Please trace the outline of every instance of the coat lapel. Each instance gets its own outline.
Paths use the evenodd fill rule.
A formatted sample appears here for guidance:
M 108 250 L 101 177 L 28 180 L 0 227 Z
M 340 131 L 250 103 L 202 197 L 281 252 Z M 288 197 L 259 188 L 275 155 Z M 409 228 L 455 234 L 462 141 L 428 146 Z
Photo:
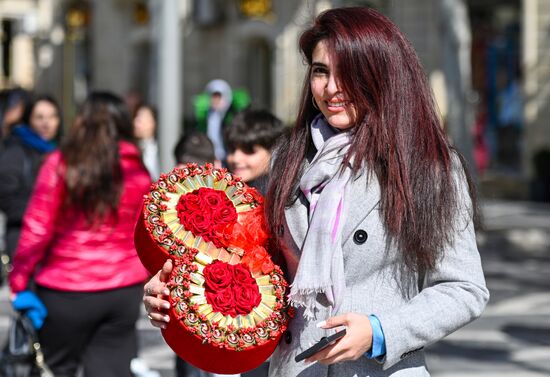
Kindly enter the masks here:
M 308 228 L 309 223 L 308 216 L 308 201 L 301 193 L 291 206 L 285 209 L 285 217 L 287 226 L 291 236 L 299 250 L 301 250 Z
M 367 174 L 362 174 L 355 179 L 347 190 L 346 200 L 348 201 L 348 215 L 343 229 L 342 238 L 344 244 L 356 229 L 380 202 L 380 188 L 375 174 L 367 180 Z M 288 229 L 298 249 L 301 249 L 308 230 L 308 226 L 309 222 L 308 217 L 308 202 L 303 195 L 299 195 L 297 200 L 289 207 L 285 209 L 285 216 Z
M 348 204 L 348 212 L 346 221 L 342 233 L 342 242 L 345 243 L 356 229 L 371 212 L 376 208 L 380 201 L 380 189 L 378 181 L 375 174 L 369 177 L 365 172 L 356 178 L 348 188 L 346 194 L 346 200 Z

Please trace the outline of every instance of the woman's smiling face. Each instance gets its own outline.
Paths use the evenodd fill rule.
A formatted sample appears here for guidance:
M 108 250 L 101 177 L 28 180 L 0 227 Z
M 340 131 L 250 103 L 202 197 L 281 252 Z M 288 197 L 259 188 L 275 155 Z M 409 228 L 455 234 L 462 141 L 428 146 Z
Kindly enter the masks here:
M 356 111 L 353 105 L 339 87 L 337 80 L 335 68 L 328 51 L 326 42 L 322 40 L 316 45 L 312 55 L 312 61 L 310 81 L 311 91 L 315 102 L 317 106 L 332 127 L 343 130 L 351 128 L 355 125 Z

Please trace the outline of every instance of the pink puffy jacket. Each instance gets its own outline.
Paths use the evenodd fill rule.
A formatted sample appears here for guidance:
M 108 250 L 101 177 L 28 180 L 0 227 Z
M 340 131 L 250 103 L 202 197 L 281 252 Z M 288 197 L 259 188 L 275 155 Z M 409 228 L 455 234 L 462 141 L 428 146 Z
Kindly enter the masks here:
M 9 278 L 11 290 L 16 293 L 26 289 L 30 278 L 34 275 L 38 285 L 57 290 L 87 292 L 113 289 L 136 284 L 147 278 L 148 274 L 138 258 L 133 243 L 134 226 L 139 215 L 144 194 L 148 191 L 150 184 L 149 175 L 142 163 L 137 147 L 127 142 L 120 142 L 119 147 L 123 176 L 123 188 L 117 212 L 118 222 L 113 215 L 95 227 L 90 226 L 82 213 L 63 206 L 65 191 L 62 173 L 63 162 L 61 153 L 57 151 L 48 156 L 41 168 L 32 197 L 26 211 L 19 243 L 13 261 L 13 269 Z

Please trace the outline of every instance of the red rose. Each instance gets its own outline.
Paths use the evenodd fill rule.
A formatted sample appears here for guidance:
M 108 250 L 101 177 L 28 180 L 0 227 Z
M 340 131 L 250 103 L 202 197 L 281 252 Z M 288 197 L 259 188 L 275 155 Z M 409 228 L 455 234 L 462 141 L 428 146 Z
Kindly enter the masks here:
M 200 196 L 200 200 L 203 205 L 208 206 L 212 208 L 215 208 L 221 205 L 224 201 L 224 197 L 227 198 L 226 194 L 221 191 L 208 188 L 200 188 L 198 191 L 198 195 Z
M 181 224 L 183 224 L 187 231 L 192 229 L 187 229 L 187 225 L 189 224 L 190 218 L 191 218 L 190 213 L 181 211 L 177 214 Z
M 233 270 L 232 266 L 227 263 L 218 260 L 204 267 L 203 274 L 205 278 L 206 291 L 212 292 L 216 292 L 227 288 L 231 286 L 233 279 Z
M 197 235 L 201 235 L 209 232 L 211 225 L 210 219 L 208 217 L 201 213 L 195 213 L 192 219 L 188 219 L 192 222 L 193 233 Z
M 189 223 L 190 219 L 194 216 L 195 213 L 201 211 L 201 206 L 198 197 L 193 193 L 189 193 L 181 196 L 176 207 L 177 215 L 179 219 L 181 224 L 184 225 L 187 230 L 191 230 Z
M 186 212 L 191 212 L 200 211 L 201 209 L 201 203 L 199 197 L 195 194 L 194 193 L 190 194 L 184 195 L 180 197 L 179 203 L 182 203 L 183 207 Z
M 249 269 L 244 265 L 239 263 L 240 264 L 233 265 L 233 276 L 235 285 L 248 285 L 255 284 L 255 280 L 252 276 Z
M 215 222 L 222 223 L 232 223 L 236 221 L 238 216 L 233 206 L 231 205 L 232 206 L 217 207 L 213 212 L 213 218 Z
M 202 188 L 181 196 L 176 207 L 177 215 L 181 223 L 186 230 L 190 231 L 196 236 L 201 236 L 207 241 L 211 241 L 217 247 L 228 246 L 222 239 L 224 236 L 219 234 L 220 229 L 224 229 L 225 225 L 236 223 L 238 216 L 235 208 L 233 204 L 228 198 L 224 191 L 207 188 Z
M 234 317 L 236 316 L 235 303 L 233 290 L 230 287 L 219 291 L 215 293 L 210 292 L 206 292 L 207 302 L 212 306 L 214 310 L 223 314 L 224 315 L 230 315 Z
M 261 296 L 258 289 L 258 287 L 255 283 L 254 285 L 246 285 L 234 286 L 233 290 L 234 294 L 235 310 L 237 314 L 245 315 L 250 313 L 252 309 L 260 304 L 261 300 Z

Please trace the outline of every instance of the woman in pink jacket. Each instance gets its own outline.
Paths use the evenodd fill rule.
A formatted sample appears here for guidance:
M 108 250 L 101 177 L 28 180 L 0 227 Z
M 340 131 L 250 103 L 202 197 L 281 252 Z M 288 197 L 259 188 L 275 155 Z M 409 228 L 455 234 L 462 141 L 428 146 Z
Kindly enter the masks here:
M 141 161 L 140 152 L 133 142 L 133 125 L 127 110 L 121 99 L 109 93 L 98 92 L 90 95 L 84 104 L 68 137 L 61 149 L 48 156 L 40 171 L 32 197 L 24 217 L 20 241 L 15 254 L 10 280 L 14 309 L 26 311 L 39 333 L 46 360 L 56 377 L 75 376 L 79 367 L 83 365 L 85 377 L 131 376 L 130 362 L 137 349 L 135 326 L 139 314 L 142 292 L 142 282 L 149 276 L 138 259 L 133 243 L 133 228 L 140 210 L 143 196 L 148 190 L 150 183 L 149 175 Z M 36 286 L 35 293 L 29 290 L 29 284 L 33 278 Z

